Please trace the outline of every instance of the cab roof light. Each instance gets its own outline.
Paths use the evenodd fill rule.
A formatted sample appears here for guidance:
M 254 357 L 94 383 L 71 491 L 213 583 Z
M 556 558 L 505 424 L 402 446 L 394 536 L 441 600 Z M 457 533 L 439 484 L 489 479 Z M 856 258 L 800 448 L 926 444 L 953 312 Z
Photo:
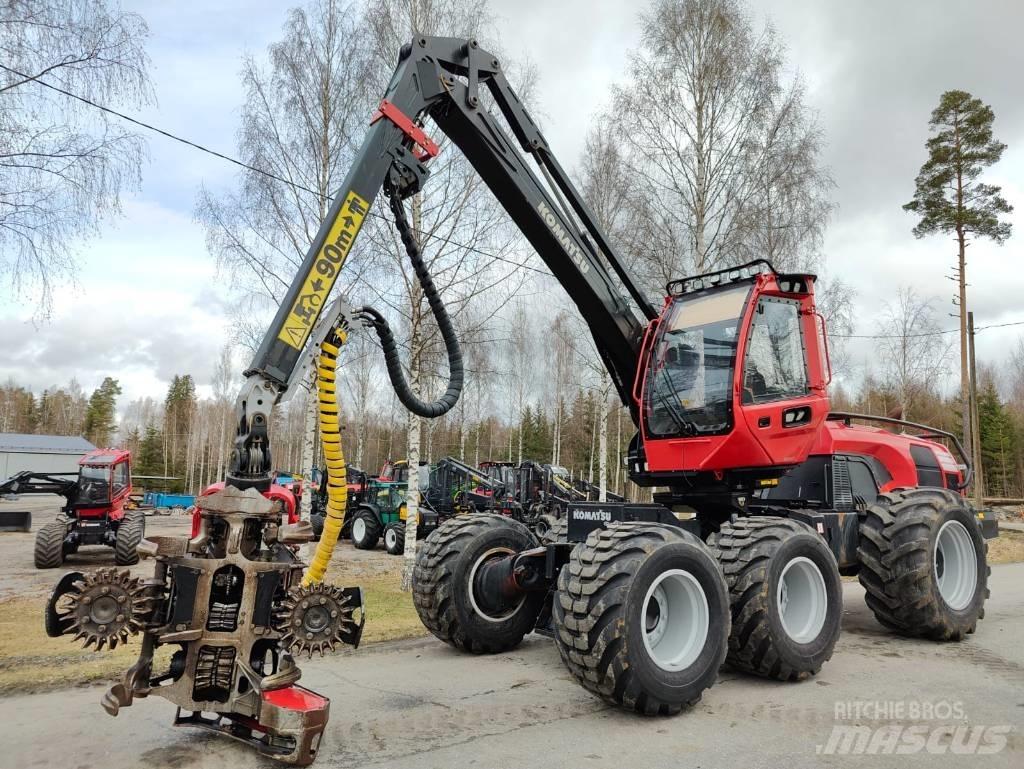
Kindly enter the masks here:
M 761 259 L 745 264 L 695 276 L 691 276 L 666 283 L 666 291 L 671 297 L 694 292 L 729 283 L 753 278 L 762 273 L 778 274 L 772 264 L 766 260 Z

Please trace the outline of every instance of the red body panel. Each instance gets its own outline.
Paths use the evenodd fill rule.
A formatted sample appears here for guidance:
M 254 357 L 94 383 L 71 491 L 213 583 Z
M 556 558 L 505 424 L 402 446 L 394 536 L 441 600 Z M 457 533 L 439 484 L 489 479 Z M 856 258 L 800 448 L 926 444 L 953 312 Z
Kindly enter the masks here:
M 295 497 L 290 490 L 282 486 L 274 484 L 263 495 L 272 501 L 276 500 L 281 502 L 286 517 L 287 523 L 291 524 L 299 521 Z M 201 528 L 201 513 L 198 506 L 193 513 L 192 520 L 191 537 L 197 536 Z M 199 495 L 200 497 L 209 495 L 221 490 L 225 487 L 225 483 L 221 481 L 210 485 Z
M 875 457 L 883 464 L 893 479 L 881 486 L 880 491 L 885 492 L 897 488 L 916 487 L 918 483 L 918 473 L 910 453 L 910 447 L 915 445 L 924 447 L 933 452 L 943 473 L 954 474 L 962 481 L 962 470 L 951 452 L 940 443 L 903 434 L 894 433 L 877 427 L 862 425 L 847 425 L 841 421 L 828 421 L 818 434 L 816 442 L 810 453 L 814 455 L 857 454 Z
M 798 464 L 806 459 L 816 442 L 829 409 L 826 387 L 830 378 L 822 340 L 820 336 L 813 296 L 813 277 L 805 276 L 808 292 L 797 294 L 781 292 L 776 274 L 762 273 L 754 279 L 752 292 L 743 311 L 737 337 L 736 361 L 731 388 L 733 426 L 729 434 L 668 437 L 653 437 L 647 434 L 646 419 L 641 419 L 641 431 L 648 468 L 650 472 L 701 471 L 722 472 L 739 468 L 785 466 Z M 799 302 L 799 321 L 803 337 L 809 392 L 804 397 L 761 403 L 742 403 L 742 387 L 747 348 L 758 300 L 762 296 L 792 299 Z M 640 361 L 644 371 L 637 395 L 646 396 L 647 380 L 653 367 L 660 364 L 654 358 L 657 342 L 645 339 L 646 358 Z M 810 419 L 797 427 L 783 427 L 782 411 L 803 405 L 811 409 Z M 669 296 L 658 320 L 652 322 L 652 328 L 661 325 L 676 300 Z

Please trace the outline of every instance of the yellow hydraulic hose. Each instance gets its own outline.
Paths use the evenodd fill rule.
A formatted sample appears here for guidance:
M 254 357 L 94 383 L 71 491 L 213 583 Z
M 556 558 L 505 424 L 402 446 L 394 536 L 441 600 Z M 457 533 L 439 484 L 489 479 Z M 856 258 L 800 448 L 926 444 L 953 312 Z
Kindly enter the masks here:
M 322 344 L 317 366 L 317 384 L 319 408 L 319 425 L 326 462 L 327 506 L 323 530 L 316 551 L 302 581 L 303 587 L 322 581 L 330 561 L 344 522 L 347 500 L 347 478 L 345 461 L 341 442 L 338 399 L 336 387 L 336 367 L 340 347 L 347 341 L 347 331 L 340 327 L 335 329 Z

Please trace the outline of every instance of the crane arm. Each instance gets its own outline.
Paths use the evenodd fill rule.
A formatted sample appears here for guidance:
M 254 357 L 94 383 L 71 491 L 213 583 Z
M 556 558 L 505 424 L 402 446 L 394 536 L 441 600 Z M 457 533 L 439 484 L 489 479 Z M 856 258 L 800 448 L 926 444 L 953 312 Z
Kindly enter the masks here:
M 394 200 L 407 198 L 422 189 L 429 175 L 429 161 L 439 149 L 422 129 L 428 118 L 457 145 L 578 307 L 591 332 L 599 354 L 624 404 L 631 404 L 630 392 L 644 330 L 656 313 L 506 79 L 498 59 L 470 40 L 421 36 L 402 48 L 395 71 L 360 149 L 268 331 L 246 373 L 247 380 L 237 404 L 238 428 L 227 481 L 233 485 L 267 487 L 271 464 L 268 431 L 271 408 L 288 385 L 305 346 L 319 342 L 310 338 L 333 286 L 381 189 Z M 486 88 L 514 139 L 480 97 Z M 542 183 L 524 156 L 532 156 L 548 185 Z

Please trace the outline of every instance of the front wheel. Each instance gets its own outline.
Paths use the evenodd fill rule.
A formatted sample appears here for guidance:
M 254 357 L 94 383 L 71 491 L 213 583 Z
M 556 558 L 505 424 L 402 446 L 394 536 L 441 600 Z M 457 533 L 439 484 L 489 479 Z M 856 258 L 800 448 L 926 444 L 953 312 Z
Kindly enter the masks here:
M 527 592 L 513 599 L 487 594 L 478 578 L 484 564 L 537 546 L 537 541 L 524 525 L 504 516 L 489 514 L 473 514 L 449 519 L 427 537 L 417 551 L 413 582 L 413 598 L 418 615 L 426 628 L 439 639 L 459 649 L 475 653 L 497 653 L 514 648 L 533 627 L 544 601 L 544 592 Z
M 133 517 L 126 516 L 121 522 L 118 527 L 115 540 L 115 564 L 120 565 L 135 565 L 139 559 L 137 548 L 144 536 L 144 520 L 141 516 Z
M 591 533 L 585 544 L 575 547 L 569 562 L 560 572 L 553 608 L 556 644 L 565 665 L 583 687 L 613 704 L 649 715 L 674 713 L 697 702 L 705 690 L 713 685 L 726 654 L 730 625 L 729 602 L 724 578 L 703 541 L 677 527 L 643 523 L 615 523 Z
M 940 640 L 961 640 L 976 629 L 977 622 L 984 616 L 984 603 L 989 594 L 987 579 L 990 573 L 986 558 L 987 549 L 977 520 L 960 495 L 938 488 L 916 488 L 880 495 L 876 503 L 869 507 L 861 523 L 858 556 L 861 566 L 859 577 L 869 607 L 882 624 L 904 634 Z
M 736 668 L 760 676 L 782 680 L 800 680 L 816 673 L 831 656 L 840 633 L 842 610 L 841 580 L 835 558 L 822 538 L 805 525 L 795 520 L 767 517 L 742 518 L 722 525 L 719 532 L 711 536 L 708 543 L 722 567 L 730 592 L 732 611 L 732 631 L 730 635 L 728 661 Z
M 353 545 L 358 549 L 369 550 L 373 549 L 377 546 L 381 532 L 381 524 L 374 512 L 367 508 L 362 508 L 357 511 L 353 520 L 351 532 Z
M 385 548 L 390 555 L 401 555 L 404 553 L 405 537 L 405 522 L 394 522 L 385 527 L 384 532 L 384 540 Z
M 67 534 L 67 524 L 62 520 L 55 520 L 43 526 L 36 535 L 34 550 L 34 564 L 36 568 L 42 569 L 59 567 L 64 562 L 64 540 Z

